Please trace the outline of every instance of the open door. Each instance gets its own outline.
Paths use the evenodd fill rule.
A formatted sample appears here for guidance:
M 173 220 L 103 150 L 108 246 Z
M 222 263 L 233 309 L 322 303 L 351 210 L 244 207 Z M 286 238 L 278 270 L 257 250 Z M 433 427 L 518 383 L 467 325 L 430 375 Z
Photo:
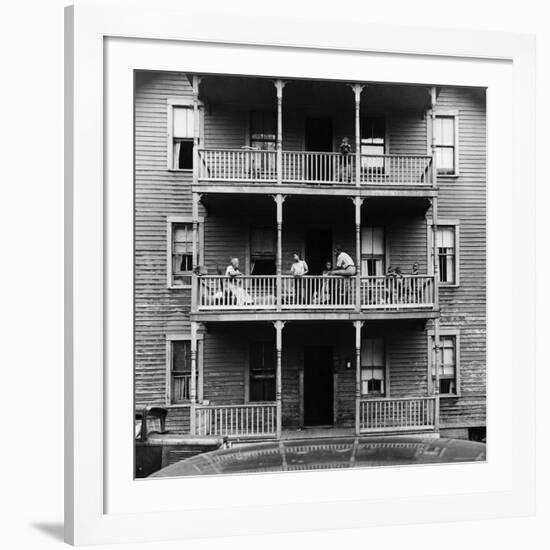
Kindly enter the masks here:
M 304 393 L 303 397 L 304 415 L 304 426 L 331 426 L 333 423 L 333 373 L 332 348 L 327 346 L 316 346 L 304 348 Z

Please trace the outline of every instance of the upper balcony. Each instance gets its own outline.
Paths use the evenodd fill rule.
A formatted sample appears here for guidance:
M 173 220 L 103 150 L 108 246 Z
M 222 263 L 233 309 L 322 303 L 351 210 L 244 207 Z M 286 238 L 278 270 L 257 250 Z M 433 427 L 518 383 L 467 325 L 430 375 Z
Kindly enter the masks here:
M 316 193 L 320 187 L 340 194 L 349 194 L 351 186 L 360 188 L 362 194 L 368 194 L 369 190 L 382 195 L 391 195 L 397 192 L 414 196 L 426 196 L 426 192 L 435 188 L 432 157 L 428 155 L 384 155 L 361 154 L 360 159 L 359 181 L 356 180 L 356 156 L 330 152 L 282 151 L 281 183 L 287 187 L 286 192 L 293 190 L 301 194 Z M 250 148 L 236 149 L 218 149 L 204 148 L 198 150 L 198 185 L 209 186 L 211 191 L 241 193 L 248 187 L 254 186 L 259 192 L 271 187 L 270 192 L 276 192 L 278 188 L 274 187 L 278 182 L 276 151 L 251 150 Z
M 284 80 L 254 77 L 207 76 L 200 79 L 191 76 L 196 100 L 194 124 L 182 115 L 179 123 L 182 136 L 189 135 L 189 128 L 194 127 L 193 174 L 193 191 L 198 193 L 273 194 L 309 195 L 434 197 L 437 193 L 437 172 L 435 168 L 435 154 L 429 133 L 430 89 L 426 86 L 368 84 L 328 81 Z M 183 145 L 188 138 L 178 138 L 174 132 L 174 160 L 191 154 Z

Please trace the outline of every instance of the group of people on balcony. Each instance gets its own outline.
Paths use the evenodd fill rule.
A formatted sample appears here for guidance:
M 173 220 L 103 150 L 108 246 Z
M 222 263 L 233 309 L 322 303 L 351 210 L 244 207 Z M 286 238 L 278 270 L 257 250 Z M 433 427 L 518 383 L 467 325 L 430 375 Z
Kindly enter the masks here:
M 306 277 L 309 273 L 308 263 L 297 253 L 292 254 L 292 262 L 289 272 L 293 279 L 287 278 L 283 281 L 282 298 L 284 304 L 295 305 L 353 305 L 354 299 L 353 287 L 350 282 L 357 271 L 355 263 L 350 255 L 338 246 L 336 250 L 336 265 L 334 269 L 330 261 L 326 261 L 321 278 Z M 405 278 L 400 267 L 388 267 L 384 278 L 376 278 L 362 285 L 362 301 L 368 304 L 421 303 L 426 282 L 419 282 L 419 264 L 413 263 L 410 277 Z M 212 290 L 210 298 L 214 303 L 248 306 L 257 303 L 274 305 L 276 298 L 276 279 L 270 279 L 257 284 L 253 281 L 249 284 L 244 284 L 238 279 L 244 275 L 240 269 L 240 263 L 238 257 L 233 257 L 225 270 L 225 282 L 221 279 L 219 286 Z M 261 292 L 261 296 L 256 296 L 257 292 Z

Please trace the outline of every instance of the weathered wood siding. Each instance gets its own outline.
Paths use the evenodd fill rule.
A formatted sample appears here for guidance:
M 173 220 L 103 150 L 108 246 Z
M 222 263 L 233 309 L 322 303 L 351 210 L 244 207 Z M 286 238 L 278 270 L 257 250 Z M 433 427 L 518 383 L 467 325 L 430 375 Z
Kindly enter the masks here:
M 136 73 L 135 92 L 135 305 L 135 392 L 136 406 L 165 402 L 166 384 L 166 333 L 187 332 L 189 327 L 190 290 L 171 290 L 167 288 L 167 217 L 173 215 L 191 215 L 191 172 L 175 172 L 167 170 L 167 98 L 176 96 L 190 97 L 191 88 L 185 75 L 178 73 L 140 73 Z M 188 421 L 188 409 L 182 408 L 168 418 L 169 426 Z
M 190 290 L 167 288 L 167 216 L 191 214 L 191 172 L 167 170 L 167 100 L 171 97 L 191 98 L 191 86 L 186 76 L 179 73 L 136 73 L 135 122 L 135 316 L 136 406 L 164 402 L 166 391 L 166 333 L 189 332 Z M 485 363 L 486 323 L 485 308 L 486 198 L 485 96 L 482 92 L 461 88 L 443 88 L 439 95 L 439 107 L 458 110 L 460 138 L 460 177 L 440 178 L 439 217 L 460 219 L 460 287 L 441 290 L 441 327 L 460 329 L 461 398 L 442 398 L 442 419 L 445 426 L 485 425 Z M 239 256 L 246 271 L 251 227 L 275 224 L 275 204 L 271 197 L 206 197 L 200 213 L 206 217 L 204 232 L 204 262 L 211 274 L 224 269 L 230 256 Z M 289 323 L 284 332 L 283 375 L 283 418 L 286 426 L 297 425 L 299 414 L 299 371 L 303 363 L 303 345 L 325 335 L 334 342 L 337 383 L 336 411 L 339 425 L 353 425 L 354 372 L 340 367 L 354 350 L 352 325 L 315 327 Z M 257 330 L 274 336 L 272 326 L 210 325 L 204 339 L 204 398 L 218 403 L 240 403 L 245 390 L 245 365 L 249 340 Z M 431 217 L 426 204 L 400 199 L 389 204 L 373 199 L 363 204 L 362 217 L 365 224 L 386 226 L 390 264 L 400 266 L 406 274 L 414 262 L 419 262 L 421 273 L 427 270 L 427 242 L 426 219 Z M 290 196 L 284 204 L 283 246 L 285 272 L 290 268 L 290 253 L 304 250 L 306 228 L 330 228 L 334 240 L 355 256 L 355 232 L 352 202 L 345 198 L 329 197 L 304 199 Z M 365 330 L 382 331 L 387 335 L 391 395 L 424 395 L 427 390 L 427 340 L 424 323 L 400 324 L 390 322 L 366 326 Z M 211 147 L 241 147 L 248 144 L 250 106 L 218 103 L 204 107 L 204 145 Z M 344 135 L 354 138 L 353 102 L 346 108 L 329 106 L 325 113 L 314 105 L 291 106 L 287 100 L 284 109 L 283 147 L 287 150 L 303 150 L 305 118 L 310 115 L 332 116 L 335 148 Z M 386 110 L 390 154 L 425 154 L 428 146 L 426 118 L 421 111 Z M 185 406 L 172 409 L 168 419 L 169 428 L 187 429 L 190 410 Z
M 460 285 L 456 288 L 440 288 L 441 318 L 441 328 L 460 329 L 460 344 L 461 398 L 442 398 L 441 412 L 443 425 L 485 425 L 486 375 L 486 150 L 486 116 L 485 93 L 480 90 L 461 88 L 442 88 L 438 98 L 438 108 L 458 110 L 459 130 L 459 178 L 439 177 L 439 219 L 460 219 Z

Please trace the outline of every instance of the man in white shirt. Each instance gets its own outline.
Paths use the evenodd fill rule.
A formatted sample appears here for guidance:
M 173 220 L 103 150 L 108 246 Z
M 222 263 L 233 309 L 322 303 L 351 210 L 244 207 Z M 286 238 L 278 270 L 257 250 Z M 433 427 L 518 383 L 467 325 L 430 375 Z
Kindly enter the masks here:
M 351 276 L 356 274 L 356 270 L 354 262 L 350 255 L 343 251 L 341 247 L 337 246 L 335 250 L 337 255 L 336 265 L 336 269 L 333 270 L 331 274 L 334 275 L 347 276 Z
M 304 297 L 302 277 L 307 274 L 309 270 L 307 264 L 304 260 L 300 259 L 300 257 L 296 252 L 293 256 L 293 262 L 291 266 L 290 273 L 294 276 L 295 286 L 295 296 L 296 304 L 299 305 L 303 304 L 303 297 Z

